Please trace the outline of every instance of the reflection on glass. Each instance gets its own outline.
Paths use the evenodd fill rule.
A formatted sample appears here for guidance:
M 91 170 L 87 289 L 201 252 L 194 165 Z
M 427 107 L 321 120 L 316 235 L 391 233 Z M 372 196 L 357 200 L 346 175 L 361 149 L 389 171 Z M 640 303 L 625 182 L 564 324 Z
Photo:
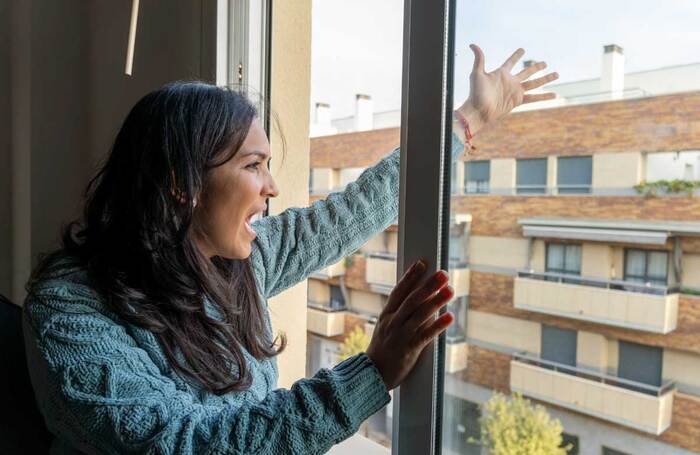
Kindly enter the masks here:
M 677 390 L 697 398 L 700 394 L 669 368 L 675 354 L 687 347 L 672 340 L 685 310 L 677 304 L 700 294 L 700 286 L 687 267 L 700 256 L 689 248 L 700 218 L 700 136 L 681 133 L 700 124 L 700 31 L 692 18 L 700 17 L 700 3 L 637 1 L 632 9 L 626 2 L 539 2 L 457 0 L 453 96 L 455 107 L 468 96 L 473 57 L 466 44 L 479 43 L 487 56 L 486 71 L 491 71 L 518 46 L 527 51 L 513 74 L 544 60 L 561 78 L 541 90 L 556 92 L 556 99 L 524 105 L 474 137 L 475 151 L 457 158 L 452 176 L 462 189 L 450 198 L 453 230 L 458 217 L 469 217 L 469 229 L 463 237 L 450 236 L 450 259 L 461 255 L 470 278 L 468 290 L 448 306 L 458 317 L 446 337 L 442 451 L 447 454 L 482 453 L 478 443 L 483 405 L 496 392 L 517 392 L 543 406 L 549 416 L 563 423 L 559 441 L 575 455 L 580 448 L 600 453 L 642 453 L 652 438 L 657 438 L 656 453 L 700 452 L 700 445 L 682 425 L 691 409 Z M 680 369 L 700 368 L 700 354 L 691 353 L 678 364 Z M 606 403 L 623 403 L 635 412 L 623 415 Z M 682 436 L 672 441 L 664 436 L 671 431 Z M 699 334 L 688 337 L 687 342 L 700 342 Z M 581 414 L 588 416 L 585 426 L 579 423 Z

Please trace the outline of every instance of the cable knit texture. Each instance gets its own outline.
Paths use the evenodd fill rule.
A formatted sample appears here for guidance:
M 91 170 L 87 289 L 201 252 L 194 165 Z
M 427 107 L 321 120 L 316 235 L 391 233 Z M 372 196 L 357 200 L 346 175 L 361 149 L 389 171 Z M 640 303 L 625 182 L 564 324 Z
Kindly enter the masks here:
M 84 270 L 68 263 L 60 276 L 49 277 L 37 286 L 23 319 L 28 365 L 37 401 L 50 431 L 56 436 L 51 453 L 164 453 L 193 454 L 322 453 L 353 434 L 364 420 L 387 404 L 390 398 L 382 378 L 370 359 L 363 352 L 329 369 L 322 369 L 314 377 L 297 381 L 289 390 L 277 388 L 277 367 L 275 358 L 259 361 L 244 351 L 253 380 L 250 389 L 219 396 L 191 385 L 171 368 L 153 333 L 125 322 L 106 308 L 101 297 L 91 286 Z M 344 190 L 303 209 L 289 209 L 280 215 L 264 218 L 253 225 L 257 234 L 251 258 L 260 295 L 267 310 L 267 299 L 300 281 L 313 272 L 334 263 L 358 249 L 368 238 L 388 227 L 398 216 L 399 153 L 397 149 L 365 172 Z M 461 153 L 463 146 L 453 135 L 453 154 Z M 271 335 L 269 314 L 266 310 L 266 328 Z

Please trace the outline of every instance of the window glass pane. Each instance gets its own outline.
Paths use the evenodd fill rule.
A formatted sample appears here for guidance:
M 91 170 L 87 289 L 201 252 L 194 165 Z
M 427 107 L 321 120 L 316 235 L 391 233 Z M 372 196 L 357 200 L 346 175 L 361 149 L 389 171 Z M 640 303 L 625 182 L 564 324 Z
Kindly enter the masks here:
M 604 446 L 602 449 L 602 455 L 631 455 L 626 452 L 625 452 L 607 447 Z
M 566 453 L 568 455 L 579 455 L 579 440 L 578 436 L 566 433 L 562 433 L 562 442 L 561 447 L 568 449 Z
M 618 376 L 635 382 L 657 386 L 661 385 L 661 381 L 663 357 L 663 351 L 661 348 L 623 341 L 619 341 L 619 345 Z M 640 391 L 646 391 L 642 388 L 639 388 Z
M 542 350 L 541 357 L 545 360 L 549 361 L 555 364 L 563 365 L 576 366 L 577 338 L 577 332 L 574 330 L 562 329 L 554 326 L 542 325 L 542 339 L 541 337 Z
M 465 163 L 465 180 L 466 186 L 465 191 L 468 193 L 488 193 L 490 180 L 490 161 L 470 161 Z
M 567 245 L 566 248 L 565 261 L 564 268 L 567 273 L 579 274 L 581 267 L 581 245 Z
M 311 87 L 309 135 L 310 143 L 311 203 L 327 198 L 331 193 L 340 191 L 359 178 L 363 171 L 377 163 L 400 145 L 403 36 L 403 1 L 384 2 L 324 0 L 311 2 Z M 377 319 L 396 281 L 396 264 L 398 241 L 398 227 L 395 220 L 387 229 L 377 233 L 346 258 L 312 274 L 308 281 L 307 334 L 309 339 L 307 353 L 307 376 L 315 375 L 320 367 L 332 367 L 341 360 L 340 353 L 344 344 L 354 353 L 366 350 Z M 391 402 L 361 425 L 357 433 L 389 449 L 391 445 L 393 417 Z M 458 190 L 463 177 L 456 166 L 453 170 L 453 188 Z
M 649 253 L 648 260 L 648 276 L 649 280 L 661 284 L 665 284 L 667 280 L 668 254 L 664 252 L 653 251 Z
M 509 74 L 530 74 L 529 81 L 556 70 L 561 78 L 534 93 L 554 92 L 554 99 L 523 105 L 473 136 L 474 149 L 456 159 L 467 164 L 462 179 L 466 192 L 450 199 L 450 216 L 470 215 L 468 264 L 469 284 L 459 291 L 468 294 L 465 346 L 446 343 L 444 353 L 445 393 L 484 405 L 499 391 L 512 398 L 516 392 L 544 407 L 548 415 L 563 424 L 563 442 L 579 439 L 572 453 L 600 453 L 603 446 L 624 450 L 626 439 L 659 438 L 656 453 L 698 452 L 700 448 L 679 440 L 670 443 L 666 435 L 684 431 L 678 392 L 686 381 L 674 369 L 671 351 L 687 351 L 686 341 L 671 342 L 681 335 L 689 314 L 673 302 L 688 302 L 688 287 L 700 291 L 693 281 L 688 235 L 679 235 L 683 251 L 682 283 L 672 291 L 659 286 L 674 278 L 672 253 L 657 244 L 638 242 L 643 237 L 630 231 L 671 233 L 669 243 L 675 242 L 677 223 L 686 227 L 700 219 L 697 201 L 700 196 L 700 139 L 683 133 L 700 122 L 700 60 L 695 50 L 700 48 L 700 32 L 695 23 L 700 14 L 700 2 L 660 2 L 641 0 L 635 3 L 602 1 L 526 3 L 514 0 L 457 0 L 454 58 L 454 108 L 470 97 L 479 80 L 470 75 L 476 58 L 467 44 L 476 43 L 485 55 L 485 73 L 505 75 L 499 68 L 520 46 L 526 51 Z M 620 394 L 638 411 L 624 418 L 604 400 L 594 403 L 574 397 L 580 387 L 586 387 L 586 397 Z M 477 195 L 478 162 L 489 162 L 489 193 Z M 664 414 L 640 403 L 663 402 L 674 396 L 674 409 Z M 454 428 L 461 424 L 454 413 L 445 413 L 442 428 Z M 625 347 L 620 337 L 643 346 L 639 351 Z M 442 453 L 460 453 L 446 439 Z M 462 284 L 452 270 L 451 280 L 456 289 Z M 678 46 L 676 36 L 695 47 Z M 533 71 L 544 60 L 548 69 Z M 646 419 L 655 424 L 642 431 Z M 528 453 L 516 445 L 512 453 Z M 546 33 L 556 23 L 557 34 Z M 623 452 L 635 453 L 635 443 Z M 486 446 L 482 453 L 496 453 Z
M 558 190 L 560 194 L 589 193 L 592 180 L 592 157 L 559 157 L 557 164 L 557 174 Z
M 628 249 L 626 256 L 626 265 L 625 272 L 628 279 L 639 279 L 643 280 L 645 278 L 646 268 L 646 252 L 642 250 L 634 250 Z
M 544 193 L 546 188 L 547 176 L 547 159 L 524 159 L 522 160 L 517 160 L 517 171 L 516 176 L 518 193 Z
M 564 245 L 558 244 L 547 244 L 547 262 L 546 266 L 548 271 L 557 272 L 561 272 L 564 268 Z

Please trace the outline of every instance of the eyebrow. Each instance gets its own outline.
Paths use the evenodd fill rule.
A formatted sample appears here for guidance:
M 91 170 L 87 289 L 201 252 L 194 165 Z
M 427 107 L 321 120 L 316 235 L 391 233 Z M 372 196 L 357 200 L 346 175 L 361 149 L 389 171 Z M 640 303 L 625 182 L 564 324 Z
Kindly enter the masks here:
M 251 155 L 256 155 L 263 159 L 270 157 L 270 155 L 261 151 L 255 150 L 251 151 L 241 153 L 241 157 L 245 157 Z

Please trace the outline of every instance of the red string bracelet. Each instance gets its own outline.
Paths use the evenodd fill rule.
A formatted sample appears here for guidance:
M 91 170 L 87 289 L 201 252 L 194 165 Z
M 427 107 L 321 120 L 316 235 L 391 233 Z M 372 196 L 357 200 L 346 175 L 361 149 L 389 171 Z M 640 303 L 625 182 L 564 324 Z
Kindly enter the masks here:
M 468 153 L 471 153 L 472 151 L 476 151 L 476 147 L 471 143 L 471 139 L 474 137 L 470 129 L 469 124 L 467 120 L 462 113 L 455 109 L 454 114 L 456 118 L 457 118 L 463 129 L 465 134 L 465 143 L 469 146 Z

